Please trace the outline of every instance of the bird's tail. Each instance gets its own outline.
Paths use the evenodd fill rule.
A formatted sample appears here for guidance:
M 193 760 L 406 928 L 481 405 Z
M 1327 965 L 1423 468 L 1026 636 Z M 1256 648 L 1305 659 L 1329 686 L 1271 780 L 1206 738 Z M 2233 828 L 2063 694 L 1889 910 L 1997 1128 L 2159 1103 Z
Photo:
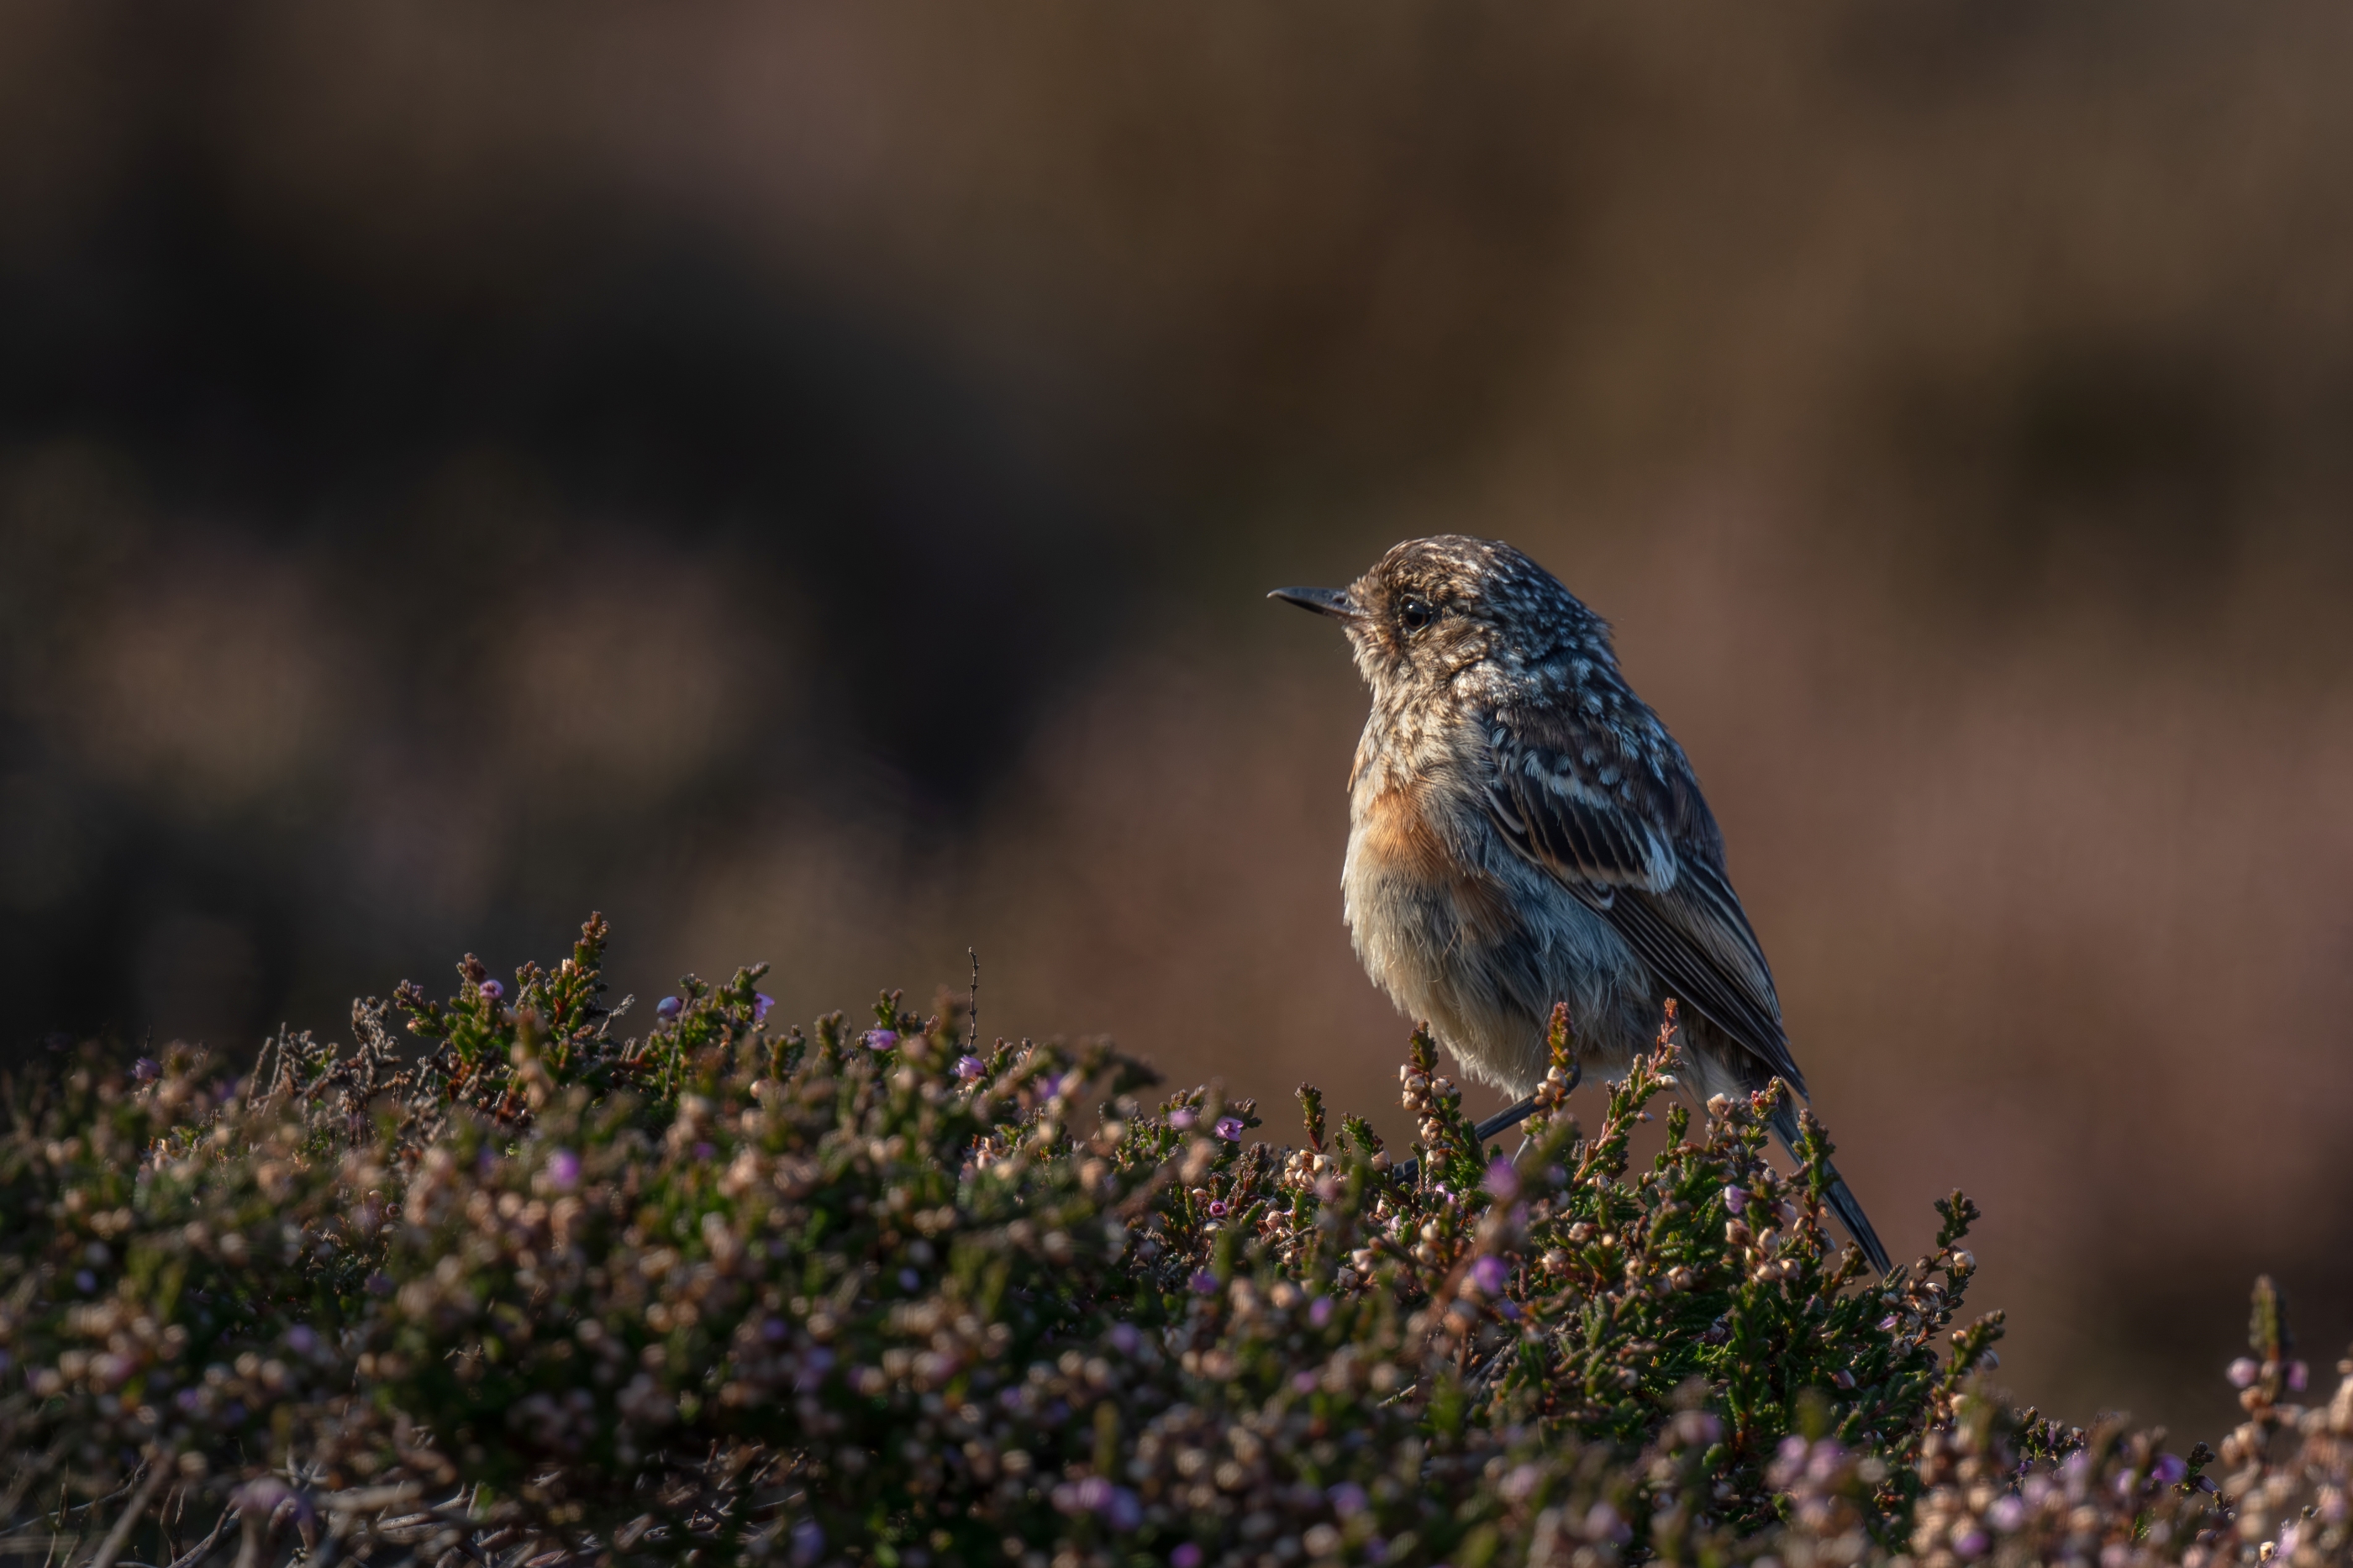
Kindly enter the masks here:
M 1862 1206 L 1835 1169 L 1826 1163 L 1830 1181 L 1825 1195 L 1835 1215 L 1876 1271 L 1884 1276 L 1890 1269 L 1890 1258 Z M 1772 1118 L 1772 1129 L 1780 1142 L 1796 1155 L 1800 1128 L 1792 1097 L 1785 1097 Z

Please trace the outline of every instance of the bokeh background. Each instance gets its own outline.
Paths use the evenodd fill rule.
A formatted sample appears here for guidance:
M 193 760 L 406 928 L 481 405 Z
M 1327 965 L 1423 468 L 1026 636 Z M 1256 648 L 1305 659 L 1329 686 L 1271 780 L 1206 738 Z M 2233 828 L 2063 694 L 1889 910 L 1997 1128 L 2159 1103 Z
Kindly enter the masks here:
M 1843 1163 L 1900 1256 L 1919 1248 L 1955 1184 L 1985 1204 L 1979 1303 L 2011 1310 L 2003 1378 L 2073 1419 L 2116 1405 L 2214 1436 L 2255 1269 L 2281 1277 L 2324 1363 L 2353 1320 L 2353 21 L 2327 1 L 1445 6 L 1302 1 L 1277 6 L 13 6 L 0 13 L 0 1054 L 87 1035 L 251 1047 L 280 1020 L 339 1036 L 352 994 L 556 952 L 589 908 L 616 919 L 626 989 L 764 959 L 795 1014 L 964 983 L 976 947 L 989 1033 L 1111 1035 L 1186 1080 L 1216 1075 L 1277 1111 L 1303 1077 L 1391 1124 L 1403 1026 L 1358 973 L 1338 919 L 1344 773 L 1364 701 L 1332 627 L 1262 601 L 1273 584 L 1344 582 L 1397 538 L 1460 530 L 1514 539 L 1617 622 L 1625 664 L 1697 762 Z

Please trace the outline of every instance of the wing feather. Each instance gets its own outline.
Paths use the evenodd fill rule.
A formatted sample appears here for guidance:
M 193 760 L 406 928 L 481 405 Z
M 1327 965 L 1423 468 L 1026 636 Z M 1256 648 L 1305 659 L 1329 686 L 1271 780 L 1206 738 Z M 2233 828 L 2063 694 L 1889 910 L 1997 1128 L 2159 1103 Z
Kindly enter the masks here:
M 1497 770 L 1489 792 L 1491 820 L 1507 842 L 1603 916 L 1658 977 L 1665 991 L 1697 1011 L 1803 1094 L 1804 1083 L 1790 1053 L 1769 968 L 1738 898 L 1725 877 L 1713 833 L 1672 838 L 1626 803 L 1587 779 L 1573 758 L 1528 750 Z

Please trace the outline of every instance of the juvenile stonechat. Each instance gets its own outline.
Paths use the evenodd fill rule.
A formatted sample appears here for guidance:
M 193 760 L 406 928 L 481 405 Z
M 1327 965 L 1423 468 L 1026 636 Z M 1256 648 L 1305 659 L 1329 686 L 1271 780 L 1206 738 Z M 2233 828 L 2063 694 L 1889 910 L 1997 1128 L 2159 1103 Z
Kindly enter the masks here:
M 1398 543 L 1347 589 L 1285 588 L 1271 595 L 1340 620 L 1373 700 L 1350 776 L 1351 829 L 1343 878 L 1345 914 L 1356 951 L 1374 979 L 1409 1016 L 1426 1021 L 1471 1078 L 1525 1097 L 1548 1068 L 1546 1030 L 1556 1002 L 1568 1004 L 1579 1065 L 1620 1068 L 1655 1039 L 1666 998 L 1679 1000 L 1684 1058 L 1699 1096 L 1749 1093 L 1780 1078 L 1803 1097 L 1768 965 L 1725 870 L 1722 837 L 1683 750 L 1620 673 L 1607 624 L 1525 554 L 1504 542 L 1450 534 Z M 1877 1269 L 1888 1258 L 1852 1192 L 1835 1179 L 1828 1192 L 1834 1212 Z M 1799 1130 L 1793 1103 L 1784 1096 L 1773 1130 L 1788 1145 Z

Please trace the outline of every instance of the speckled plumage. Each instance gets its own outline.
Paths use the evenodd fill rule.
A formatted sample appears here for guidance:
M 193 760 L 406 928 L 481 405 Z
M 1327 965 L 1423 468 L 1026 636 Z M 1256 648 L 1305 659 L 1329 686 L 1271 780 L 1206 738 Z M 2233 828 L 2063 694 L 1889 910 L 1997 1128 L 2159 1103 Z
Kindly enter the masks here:
M 1524 1096 L 1546 1070 L 1545 1028 L 1555 1002 L 1568 1002 L 1581 1062 L 1607 1072 L 1654 1039 L 1666 996 L 1684 1006 L 1686 1056 L 1698 1094 L 1745 1093 L 1781 1076 L 1801 1096 L 1806 1084 L 1790 1054 L 1769 969 L 1725 869 L 1722 838 L 1683 750 L 1620 673 L 1607 625 L 1529 557 L 1505 543 L 1452 534 L 1399 543 L 1345 591 L 1283 590 L 1278 595 L 1342 619 L 1373 703 L 1350 776 L 1351 833 L 1343 881 L 1345 919 L 1366 970 L 1407 1014 L 1426 1021 L 1470 1077 Z M 1842 1182 L 1831 1194 L 1843 1221 L 1879 1268 L 1886 1256 Z M 1797 1131 L 1794 1111 L 1776 1125 L 1786 1142 Z

